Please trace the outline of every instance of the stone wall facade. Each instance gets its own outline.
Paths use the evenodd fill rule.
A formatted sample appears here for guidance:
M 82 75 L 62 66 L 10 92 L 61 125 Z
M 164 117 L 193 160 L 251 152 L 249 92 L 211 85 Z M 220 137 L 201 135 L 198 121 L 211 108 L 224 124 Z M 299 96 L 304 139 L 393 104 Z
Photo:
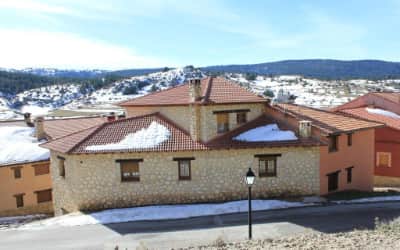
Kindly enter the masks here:
M 136 116 L 158 112 L 165 116 L 190 133 L 194 140 L 200 140 L 205 142 L 218 135 L 217 132 L 217 123 L 216 114 L 212 113 L 215 111 L 223 111 L 247 109 L 250 110 L 247 114 L 247 120 L 249 121 L 253 120 L 263 114 L 265 107 L 265 103 L 257 103 L 251 104 L 208 105 L 197 105 L 175 106 L 159 106 L 137 107 L 127 107 L 126 112 L 128 117 Z M 236 118 L 236 113 L 234 112 L 229 113 L 229 124 L 230 130 L 237 128 L 238 126 Z
M 174 121 L 178 125 L 187 131 L 190 131 L 190 127 L 191 123 L 190 124 L 191 113 L 188 105 L 184 106 L 158 106 L 136 107 L 125 107 L 127 117 L 139 116 L 152 113 L 159 112 L 163 115 L 169 119 Z
M 215 111 L 224 111 L 235 110 L 248 109 L 251 111 L 247 112 L 247 121 L 251 121 L 260 116 L 264 113 L 265 103 L 257 103 L 255 104 L 240 104 L 218 105 L 207 105 L 201 106 L 201 119 L 200 117 L 201 125 L 201 137 L 203 141 L 207 141 L 211 139 L 217 135 L 217 121 Z M 229 113 L 229 129 L 232 130 L 238 127 L 239 125 L 236 120 L 236 114 L 236 112 Z
M 319 171 L 319 147 L 282 147 L 280 148 L 268 148 L 233 150 L 223 150 L 184 152 L 168 152 L 78 155 L 62 155 L 52 151 L 51 160 L 55 214 L 59 215 L 80 210 L 98 210 L 110 208 L 139 206 L 157 204 L 198 203 L 215 202 L 243 199 L 247 198 L 247 189 L 244 182 L 244 176 L 250 166 L 258 176 L 258 159 L 254 155 L 261 154 L 281 154 L 277 161 L 277 177 L 271 177 L 257 177 L 253 190 L 254 198 L 263 198 L 283 196 L 318 195 L 320 190 Z M 139 165 L 140 182 L 121 182 L 120 164 L 116 161 L 121 159 L 144 159 Z M 194 157 L 191 166 L 191 180 L 178 180 L 178 163 L 172 159 L 177 157 Z M 59 176 L 58 156 L 65 157 L 66 178 Z

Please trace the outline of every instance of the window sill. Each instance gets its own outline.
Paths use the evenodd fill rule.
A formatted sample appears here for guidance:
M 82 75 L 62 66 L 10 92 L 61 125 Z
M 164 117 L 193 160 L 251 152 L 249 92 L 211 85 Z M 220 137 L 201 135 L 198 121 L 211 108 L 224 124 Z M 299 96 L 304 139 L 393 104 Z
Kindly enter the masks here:
M 259 174 L 260 179 L 261 178 L 268 177 L 277 177 L 277 174 Z
M 190 177 L 186 178 L 183 178 L 181 177 L 177 180 L 182 181 L 191 181 L 191 178 Z
M 378 165 L 375 167 L 382 168 L 389 168 L 392 166 L 386 165 Z
M 140 182 L 140 178 L 130 178 L 128 179 L 122 179 L 121 182 Z

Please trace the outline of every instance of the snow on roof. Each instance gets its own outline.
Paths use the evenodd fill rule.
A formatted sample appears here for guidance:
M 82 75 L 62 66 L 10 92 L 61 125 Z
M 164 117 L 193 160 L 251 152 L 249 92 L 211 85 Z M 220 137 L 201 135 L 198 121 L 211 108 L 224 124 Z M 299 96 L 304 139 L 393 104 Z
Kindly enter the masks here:
M 8 126 L 10 127 L 4 126 L 6 127 L 0 127 L 0 165 L 7 165 L 26 162 L 32 162 L 45 160 L 49 159 L 50 155 L 49 150 L 39 147 L 40 142 L 33 136 L 34 128 L 28 127 Z
M 268 125 L 254 128 L 245 132 L 240 134 L 232 139 L 234 139 L 234 140 L 251 142 L 274 141 L 283 141 L 296 140 L 298 139 L 292 131 L 284 131 L 280 130 L 277 124 L 270 124 Z
M 119 150 L 124 149 L 147 148 L 151 148 L 156 146 L 162 143 L 170 138 L 171 132 L 166 127 L 162 125 L 157 122 L 153 121 L 147 128 L 143 128 L 140 130 L 133 133 L 128 134 L 124 139 L 117 143 L 99 145 L 95 145 L 86 147 L 86 150 Z
M 400 119 L 400 115 L 397 114 L 393 112 L 382 109 L 376 108 L 366 108 L 366 111 L 369 113 L 381 115 L 397 119 Z

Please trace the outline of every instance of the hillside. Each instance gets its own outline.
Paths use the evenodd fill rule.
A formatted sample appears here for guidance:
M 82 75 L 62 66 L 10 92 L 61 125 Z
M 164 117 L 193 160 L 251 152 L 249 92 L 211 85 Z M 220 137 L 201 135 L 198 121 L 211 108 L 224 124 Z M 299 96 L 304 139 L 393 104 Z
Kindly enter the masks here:
M 121 110 L 111 104 L 181 84 L 189 78 L 198 77 L 206 77 L 205 73 L 192 67 L 185 67 L 138 76 L 120 79 L 105 79 L 94 86 L 90 82 L 79 83 L 54 84 L 24 91 L 17 94 L 0 97 L 0 119 L 6 119 L 20 117 L 23 112 L 30 112 L 34 114 L 48 114 L 52 116 L 79 115 L 105 113 Z M 326 108 L 338 105 L 371 91 L 400 91 L 400 80 L 396 79 L 376 80 L 359 79 L 353 80 L 322 80 L 300 76 L 258 76 L 250 80 L 246 74 L 234 73 L 226 73 L 222 75 L 259 94 L 263 94 L 272 98 L 277 102 L 285 102 L 293 99 L 297 103 L 315 107 Z
M 300 75 L 313 78 L 337 80 L 342 79 L 355 79 L 359 78 L 366 79 L 375 79 L 398 78 L 400 77 L 400 63 L 396 62 L 390 62 L 375 60 L 342 61 L 338 60 L 332 60 L 315 59 L 311 60 L 290 60 L 257 64 L 237 65 L 224 65 L 203 67 L 202 70 L 210 72 L 246 73 L 253 73 L 263 75 Z

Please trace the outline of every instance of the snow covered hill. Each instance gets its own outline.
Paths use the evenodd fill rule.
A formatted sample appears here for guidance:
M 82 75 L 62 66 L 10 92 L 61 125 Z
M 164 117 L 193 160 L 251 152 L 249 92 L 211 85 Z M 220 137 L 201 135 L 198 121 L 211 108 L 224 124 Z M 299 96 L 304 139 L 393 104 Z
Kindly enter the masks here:
M 26 68 L 18 70 L 16 69 L 0 68 L 0 70 L 11 72 L 16 72 L 27 73 L 42 76 L 60 77 L 77 78 L 87 78 L 96 77 L 105 73 L 109 72 L 110 71 L 94 69 L 95 70 L 67 70 L 51 68 Z
M 188 65 L 187 67 L 167 70 L 140 76 L 136 76 L 117 81 L 97 90 L 91 89 L 75 83 L 60 85 L 54 85 L 25 91 L 14 96 L 5 96 L 0 93 L 0 119 L 7 119 L 19 117 L 25 112 L 30 112 L 34 115 L 47 113 L 53 110 L 58 109 L 70 111 L 79 111 L 80 113 L 95 110 L 101 114 L 117 108 L 111 104 L 181 84 L 189 78 L 207 76 L 203 72 Z M 326 108 L 339 105 L 371 91 L 400 91 L 400 80 L 366 80 L 362 79 L 348 80 L 322 80 L 293 75 L 287 76 L 264 76 L 250 77 L 245 74 L 225 73 L 224 76 L 257 93 L 272 97 L 274 101 L 281 102 L 292 100 L 296 103 L 315 107 Z

